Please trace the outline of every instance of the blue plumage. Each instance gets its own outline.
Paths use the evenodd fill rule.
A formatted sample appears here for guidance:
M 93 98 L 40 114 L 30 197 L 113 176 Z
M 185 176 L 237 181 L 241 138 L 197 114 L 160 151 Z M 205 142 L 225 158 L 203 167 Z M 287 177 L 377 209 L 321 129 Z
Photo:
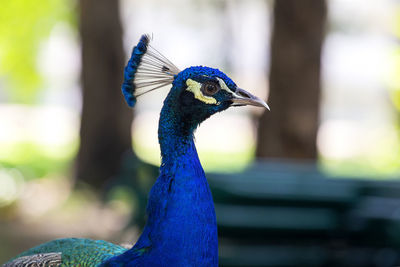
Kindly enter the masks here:
M 103 266 L 218 266 L 218 247 L 216 222 L 214 208 L 211 194 L 197 155 L 193 140 L 186 140 L 177 153 L 181 157 L 175 157 L 174 163 L 163 166 L 160 175 L 150 193 L 147 210 L 148 220 L 144 230 L 136 245 L 130 250 L 107 261 Z M 181 140 L 177 138 L 169 141 L 176 142 Z M 166 161 L 170 160 L 167 156 Z
M 237 85 L 224 73 L 219 70 L 219 69 L 202 66 L 194 66 L 187 68 L 178 74 L 173 83 L 174 84 L 176 88 L 183 88 L 184 84 L 187 79 L 193 79 L 201 81 L 206 81 L 210 78 L 218 77 L 224 80 L 225 84 L 232 90 L 234 91 L 236 89 Z
M 238 87 L 230 78 L 217 69 L 200 66 L 188 68 L 181 71 L 160 53 L 149 45 L 149 37 L 145 34 L 133 50 L 131 57 L 125 69 L 122 90 L 128 105 L 134 106 L 137 96 L 162 87 L 172 84 L 161 111 L 158 134 L 162 159 L 159 176 L 150 192 L 147 209 L 148 219 L 143 232 L 135 245 L 131 249 L 126 250 L 103 241 L 94 254 L 93 249 L 94 241 L 79 240 L 83 253 L 86 248 L 81 244 L 90 244 L 90 253 L 94 256 L 88 259 L 86 252 L 85 257 L 69 254 L 76 250 L 58 248 L 49 243 L 44 251 L 40 246 L 30 250 L 22 255 L 61 251 L 65 259 L 72 259 L 76 263 L 92 262 L 102 267 L 111 266 L 218 266 L 218 245 L 216 217 L 211 193 L 195 147 L 193 135 L 198 125 L 212 115 L 235 105 L 251 105 L 268 107 L 265 102 Z M 77 241 L 67 241 L 68 246 L 75 247 Z M 69 262 L 62 261 L 67 267 Z
M 130 59 L 127 64 L 124 70 L 124 80 L 122 86 L 122 92 L 125 97 L 126 101 L 130 107 L 134 106 L 136 102 L 136 97 L 134 96 L 135 86 L 133 82 L 137 69 L 144 54 L 146 53 L 149 42 L 149 38 L 147 35 L 143 35 L 140 39 L 139 43 L 134 48 L 131 55 Z

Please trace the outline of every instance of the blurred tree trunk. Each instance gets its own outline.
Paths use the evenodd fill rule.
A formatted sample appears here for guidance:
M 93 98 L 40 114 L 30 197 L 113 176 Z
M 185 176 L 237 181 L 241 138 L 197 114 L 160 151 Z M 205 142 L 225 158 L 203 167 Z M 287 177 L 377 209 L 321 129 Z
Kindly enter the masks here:
M 269 104 L 272 112 L 265 112 L 260 119 L 258 134 L 257 157 L 291 158 L 300 159 L 315 159 L 317 155 L 316 144 L 316 138 L 319 116 L 321 49 L 323 42 L 327 9 L 325 0 L 276 0 L 274 4 L 274 21 L 271 45 L 270 86 Z
M 80 133 L 80 145 L 76 165 L 76 177 L 78 181 L 82 181 L 100 190 L 108 180 L 117 173 L 121 165 L 121 160 L 124 153 L 132 150 L 130 128 L 133 114 L 124 101 L 120 88 L 123 77 L 124 55 L 122 40 L 122 30 L 119 13 L 119 1 L 99 0 L 80 0 L 80 33 L 82 45 L 82 67 L 83 101 L 82 115 Z

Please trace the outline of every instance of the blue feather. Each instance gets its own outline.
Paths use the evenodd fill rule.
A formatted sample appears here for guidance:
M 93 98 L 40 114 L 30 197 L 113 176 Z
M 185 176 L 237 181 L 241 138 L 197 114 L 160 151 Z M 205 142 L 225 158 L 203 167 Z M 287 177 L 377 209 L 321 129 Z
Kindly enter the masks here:
M 138 44 L 134 48 L 124 71 L 124 80 L 122 86 L 122 91 L 129 106 L 132 107 L 135 105 L 137 97 L 153 90 L 169 85 L 173 82 L 174 78 L 180 71 L 174 64 L 149 44 L 150 40 L 149 35 L 142 35 Z
M 135 86 L 133 82 L 135 78 L 135 74 L 143 56 L 146 52 L 150 40 L 148 35 L 142 35 L 138 44 L 133 48 L 130 60 L 128 62 L 124 70 L 124 80 L 122 86 L 122 91 L 127 103 L 130 107 L 134 106 L 136 102 L 136 98 L 134 95 L 135 90 Z

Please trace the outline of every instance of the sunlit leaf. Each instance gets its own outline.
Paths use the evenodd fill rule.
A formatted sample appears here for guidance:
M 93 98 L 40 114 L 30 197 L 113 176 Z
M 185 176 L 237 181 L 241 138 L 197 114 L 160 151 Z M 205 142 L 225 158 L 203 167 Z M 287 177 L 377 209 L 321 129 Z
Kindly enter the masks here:
M 9 100 L 27 103 L 33 103 L 36 95 L 42 84 L 42 80 L 37 70 L 37 65 L 36 60 L 40 44 L 48 37 L 53 27 L 58 23 L 62 21 L 72 24 L 75 22 L 73 9 L 75 5 L 74 1 L 66 0 L 44 0 L 40 1 L 26 0 L 2 0 L 0 11 L 0 87 L 4 88 Z

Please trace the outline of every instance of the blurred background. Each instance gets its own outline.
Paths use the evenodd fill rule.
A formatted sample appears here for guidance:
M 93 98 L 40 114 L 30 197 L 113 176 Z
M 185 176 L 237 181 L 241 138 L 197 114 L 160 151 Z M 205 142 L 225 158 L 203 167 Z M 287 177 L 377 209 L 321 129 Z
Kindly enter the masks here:
M 157 136 L 158 116 L 168 87 L 140 97 L 134 111 L 128 108 L 120 91 L 123 69 L 132 48 L 144 32 L 153 35 L 152 44 L 181 69 L 194 65 L 204 65 L 221 69 L 241 87 L 267 100 L 272 112 L 249 107 L 231 109 L 204 122 L 196 133 L 197 149 L 214 195 L 220 238 L 220 266 L 400 266 L 400 3 L 396 0 L 303 0 L 220 0 L 216 1 L 182 0 L 161 1 L 53 0 L 3 0 L 0 12 L 0 263 L 28 248 L 51 239 L 63 237 L 82 237 L 134 244 L 144 224 L 147 193 L 157 176 L 160 157 Z

